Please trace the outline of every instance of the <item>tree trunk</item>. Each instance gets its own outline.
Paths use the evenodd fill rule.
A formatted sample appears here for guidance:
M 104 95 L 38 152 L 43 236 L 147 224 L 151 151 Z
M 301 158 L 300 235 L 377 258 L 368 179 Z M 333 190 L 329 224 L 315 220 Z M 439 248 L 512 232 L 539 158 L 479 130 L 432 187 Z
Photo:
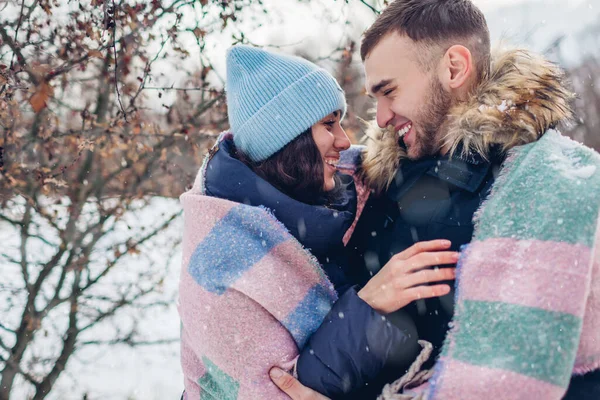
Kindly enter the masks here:
M 0 400 L 9 400 L 15 377 L 20 372 L 18 367 L 22 359 L 24 353 L 27 347 L 34 337 L 35 325 L 32 314 L 28 310 L 33 309 L 33 306 L 28 304 L 25 308 L 21 320 L 21 324 L 16 334 L 16 342 L 8 359 L 5 363 L 5 367 L 2 371 L 0 385 Z

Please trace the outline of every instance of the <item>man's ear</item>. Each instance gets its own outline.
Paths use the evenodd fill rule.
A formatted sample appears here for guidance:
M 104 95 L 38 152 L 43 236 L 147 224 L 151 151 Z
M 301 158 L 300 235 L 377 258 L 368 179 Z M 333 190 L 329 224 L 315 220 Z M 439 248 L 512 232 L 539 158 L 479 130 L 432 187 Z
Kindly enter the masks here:
M 472 55 L 467 47 L 460 45 L 452 45 L 446 52 L 441 60 L 440 71 L 440 80 L 443 86 L 449 91 L 454 91 L 464 89 L 473 76 L 474 71 Z

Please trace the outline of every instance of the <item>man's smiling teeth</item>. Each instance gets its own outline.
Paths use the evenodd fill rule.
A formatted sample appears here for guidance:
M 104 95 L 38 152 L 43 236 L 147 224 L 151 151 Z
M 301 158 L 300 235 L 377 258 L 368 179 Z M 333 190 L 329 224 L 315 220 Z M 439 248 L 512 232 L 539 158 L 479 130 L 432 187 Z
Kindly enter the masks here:
M 405 135 L 405 134 L 409 132 L 412 126 L 412 124 L 410 123 L 403 128 L 398 131 L 398 135 L 401 137 Z

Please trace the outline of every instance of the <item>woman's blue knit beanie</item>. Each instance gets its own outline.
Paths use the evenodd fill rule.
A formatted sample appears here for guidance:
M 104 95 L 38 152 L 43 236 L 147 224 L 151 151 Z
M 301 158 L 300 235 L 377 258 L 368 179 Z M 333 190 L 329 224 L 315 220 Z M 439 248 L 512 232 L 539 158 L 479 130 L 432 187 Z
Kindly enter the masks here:
M 227 51 L 227 74 L 226 89 L 229 121 L 235 144 L 237 148 L 256 162 L 265 160 L 280 150 L 313 125 L 334 111 L 341 110 L 343 116 L 346 111 L 345 96 L 335 78 L 325 70 L 302 58 L 272 53 L 261 49 L 238 44 Z

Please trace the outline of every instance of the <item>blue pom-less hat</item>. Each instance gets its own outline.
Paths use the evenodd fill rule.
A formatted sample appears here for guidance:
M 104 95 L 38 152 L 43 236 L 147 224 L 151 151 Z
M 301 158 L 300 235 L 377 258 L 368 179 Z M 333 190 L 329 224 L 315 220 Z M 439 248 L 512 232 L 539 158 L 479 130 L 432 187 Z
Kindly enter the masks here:
M 302 58 L 272 53 L 261 49 L 242 45 L 229 48 L 227 55 L 227 79 L 226 86 L 229 120 L 236 147 L 256 162 L 263 161 L 280 150 L 313 125 L 334 111 L 341 110 L 343 116 L 347 110 L 344 93 L 333 76 L 325 70 Z

